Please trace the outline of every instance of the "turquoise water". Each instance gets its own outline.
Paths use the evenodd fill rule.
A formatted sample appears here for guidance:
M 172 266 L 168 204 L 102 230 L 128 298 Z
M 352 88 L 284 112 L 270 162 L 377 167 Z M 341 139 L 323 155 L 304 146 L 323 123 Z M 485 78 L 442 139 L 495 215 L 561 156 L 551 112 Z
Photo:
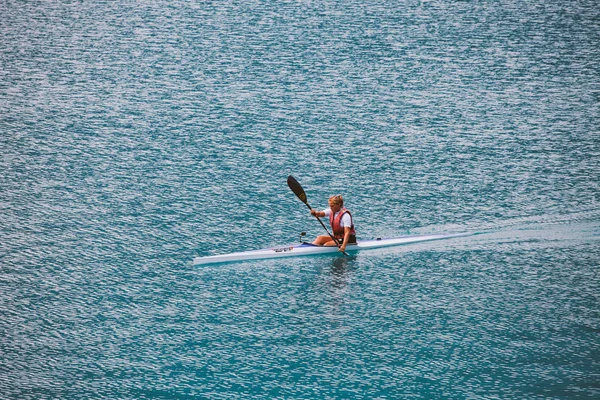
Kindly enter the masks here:
M 94 398 L 127 399 L 335 398 L 562 399 L 600 397 L 600 187 L 600 10 L 594 1 L 395 2 L 356 0 L 343 1 L 83 2 L 2 2 L 0 6 L 0 391 L 6 399 Z M 329 195 L 342 193 L 354 215 L 359 239 L 432 233 L 475 232 L 473 236 L 361 253 L 348 258 L 327 256 L 193 267 L 193 257 L 266 247 L 297 241 L 302 230 L 315 237 L 323 230 L 285 185 L 290 173 L 303 184 L 312 207 L 325 207 Z

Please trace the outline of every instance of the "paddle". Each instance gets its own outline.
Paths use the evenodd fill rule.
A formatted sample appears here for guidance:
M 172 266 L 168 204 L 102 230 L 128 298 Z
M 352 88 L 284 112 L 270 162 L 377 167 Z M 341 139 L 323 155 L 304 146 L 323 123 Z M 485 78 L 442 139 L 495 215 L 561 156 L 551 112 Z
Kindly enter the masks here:
M 288 185 L 293 192 L 309 209 L 312 209 L 308 203 L 306 194 L 304 190 L 300 184 L 293 176 L 289 175 L 287 181 Z M 323 223 L 320 218 L 315 216 L 321 225 L 327 232 L 329 236 L 333 239 L 339 249 L 341 247 L 341 243 L 331 234 Z M 347 252 L 343 252 L 344 255 L 348 256 Z

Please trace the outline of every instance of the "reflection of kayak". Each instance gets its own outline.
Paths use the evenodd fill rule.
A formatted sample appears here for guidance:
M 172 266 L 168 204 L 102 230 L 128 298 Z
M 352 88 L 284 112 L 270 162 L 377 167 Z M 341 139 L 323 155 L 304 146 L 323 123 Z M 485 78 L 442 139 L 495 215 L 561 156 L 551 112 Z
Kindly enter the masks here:
M 318 246 L 308 243 L 301 243 L 281 246 L 265 249 L 202 257 L 198 257 L 194 259 L 194 265 L 223 263 L 227 262 L 288 257 L 317 255 L 321 254 L 334 253 L 340 254 L 337 247 L 333 246 Z M 367 240 L 358 241 L 358 243 L 347 245 L 346 250 L 347 253 L 363 250 L 394 246 L 412 243 L 436 240 L 471 235 L 470 233 L 460 233 L 456 234 L 437 234 L 399 237 L 399 238 Z

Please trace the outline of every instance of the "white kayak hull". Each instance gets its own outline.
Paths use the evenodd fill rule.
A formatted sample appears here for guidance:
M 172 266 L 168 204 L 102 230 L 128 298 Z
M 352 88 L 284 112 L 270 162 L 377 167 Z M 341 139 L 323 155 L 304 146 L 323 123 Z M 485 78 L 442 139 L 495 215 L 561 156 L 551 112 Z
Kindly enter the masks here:
M 252 260 L 291 257 L 315 255 L 333 253 L 338 253 L 338 248 L 334 246 L 318 246 L 305 243 L 273 247 L 265 249 L 202 257 L 198 257 L 194 259 L 194 265 L 200 265 L 224 263 L 230 262 Z M 470 233 L 459 233 L 455 234 L 438 234 L 411 236 L 387 239 L 363 240 L 346 247 L 346 252 L 350 253 L 368 249 L 372 249 L 436 240 L 445 239 L 470 235 Z

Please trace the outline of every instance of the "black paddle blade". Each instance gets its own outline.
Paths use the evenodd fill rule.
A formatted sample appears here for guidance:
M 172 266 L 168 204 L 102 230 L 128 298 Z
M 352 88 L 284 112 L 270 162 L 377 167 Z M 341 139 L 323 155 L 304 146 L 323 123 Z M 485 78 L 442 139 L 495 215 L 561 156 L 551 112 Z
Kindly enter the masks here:
M 289 175 L 287 179 L 287 183 L 290 188 L 294 193 L 303 203 L 307 204 L 307 198 L 305 193 L 302 187 L 298 182 L 293 176 Z

